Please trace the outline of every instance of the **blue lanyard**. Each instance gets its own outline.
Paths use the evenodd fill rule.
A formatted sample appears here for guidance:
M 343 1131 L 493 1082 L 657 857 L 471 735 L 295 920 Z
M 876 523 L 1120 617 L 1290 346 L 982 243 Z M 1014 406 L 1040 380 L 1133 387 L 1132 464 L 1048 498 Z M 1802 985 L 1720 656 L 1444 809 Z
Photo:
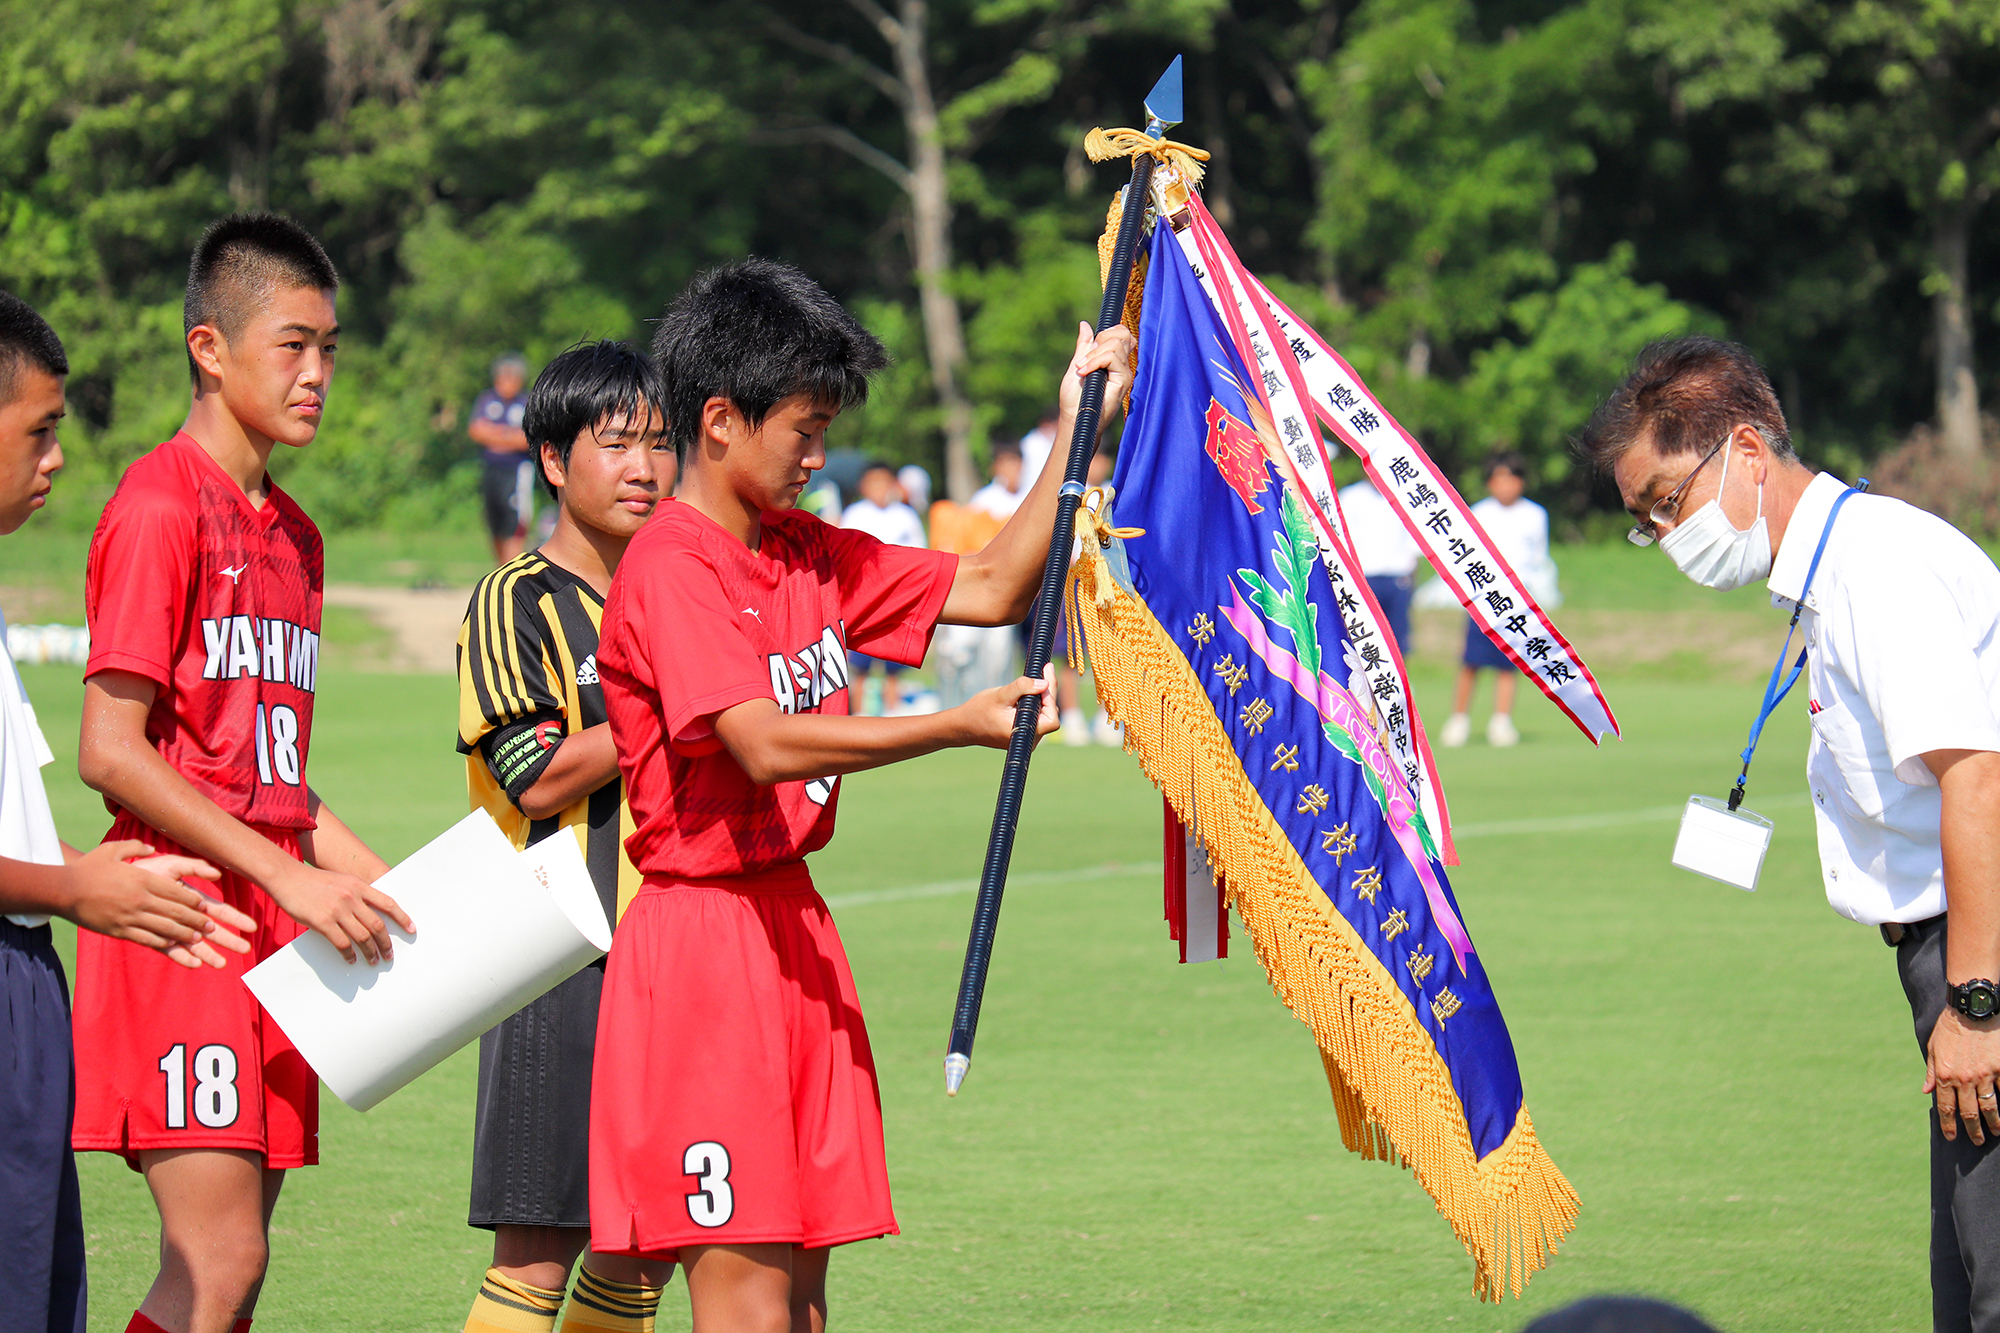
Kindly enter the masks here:
M 1784 672 L 1785 661 L 1812 582 L 1818 568 L 1836 519 L 1843 505 L 1855 495 L 1867 489 L 1869 482 L 1863 477 L 1856 487 L 1846 489 L 1834 501 L 1824 526 L 1788 627 L 1787 637 L 1776 661 L 1764 695 L 1762 707 L 1751 727 L 1747 744 L 1741 755 L 1743 768 L 1728 799 L 1728 810 L 1736 811 L 1745 797 L 1748 771 L 1762 731 L 1769 718 L 1794 685 L 1807 662 L 1807 649 L 1803 646 L 1789 673 Z

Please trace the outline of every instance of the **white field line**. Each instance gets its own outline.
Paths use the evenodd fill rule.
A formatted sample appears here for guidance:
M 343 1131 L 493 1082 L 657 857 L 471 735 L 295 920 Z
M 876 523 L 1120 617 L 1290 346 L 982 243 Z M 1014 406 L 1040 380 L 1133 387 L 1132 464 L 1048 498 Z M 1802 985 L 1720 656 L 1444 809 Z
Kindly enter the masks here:
M 1455 839 L 1584 831 L 1678 821 L 1685 804 L 1576 816 L 1463 824 L 1454 829 Z M 975 893 L 980 881 L 968 878 L 878 890 L 829 895 L 824 900 L 833 909 Z M 1159 862 L 1117 863 L 1075 869 L 1011 874 L 1008 879 L 1009 887 L 1059 884 L 1159 874 Z M 1755 808 L 1782 808 L 1807 804 L 1807 793 L 1797 792 L 1745 802 Z
M 973 878 L 945 881 L 880 890 L 831 895 L 824 898 L 829 908 L 836 908 L 974 893 L 979 888 L 979 879 Z M 1010 874 L 1007 881 L 1008 887 L 1076 882 L 1161 873 L 1159 863 L 1115 863 L 1078 869 Z

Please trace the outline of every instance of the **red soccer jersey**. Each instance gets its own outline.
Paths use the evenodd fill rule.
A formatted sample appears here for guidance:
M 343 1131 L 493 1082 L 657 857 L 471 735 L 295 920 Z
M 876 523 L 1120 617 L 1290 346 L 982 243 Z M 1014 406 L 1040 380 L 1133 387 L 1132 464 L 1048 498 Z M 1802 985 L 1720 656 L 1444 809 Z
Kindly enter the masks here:
M 956 572 L 957 557 L 943 552 L 886 545 L 862 532 L 838 529 L 804 513 L 764 514 L 760 550 L 754 552 L 688 504 L 667 501 L 631 543 L 617 570 L 604 613 L 598 664 L 635 830 L 626 843 L 633 864 L 646 875 L 699 878 L 746 874 L 794 861 L 825 845 L 833 833 L 838 777 L 759 786 L 743 771 L 712 731 L 716 714 L 757 697 L 774 699 L 786 713 L 848 714 L 848 650 L 915 665 L 921 662 Z
M 310 829 L 305 773 L 317 672 L 323 584 L 323 545 L 318 529 L 275 484 L 262 510 L 184 431 L 130 465 L 102 516 L 91 544 L 85 581 L 90 653 L 86 674 L 118 669 L 146 677 L 161 687 L 147 721 L 147 736 L 174 770 L 227 813 L 252 826 L 289 830 Z

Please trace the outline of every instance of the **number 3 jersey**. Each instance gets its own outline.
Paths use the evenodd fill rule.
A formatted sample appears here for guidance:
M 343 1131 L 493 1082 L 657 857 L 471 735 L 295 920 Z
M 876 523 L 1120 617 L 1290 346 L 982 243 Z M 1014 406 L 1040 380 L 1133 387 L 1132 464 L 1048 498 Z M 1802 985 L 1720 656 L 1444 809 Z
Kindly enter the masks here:
M 286 494 L 273 485 L 262 509 L 183 431 L 130 465 L 98 522 L 85 573 L 90 650 L 86 675 L 108 670 L 132 672 L 160 687 L 147 722 L 147 737 L 175 771 L 222 810 L 247 824 L 269 830 L 311 829 L 305 774 L 318 662 L 324 570 L 322 539 L 316 527 Z

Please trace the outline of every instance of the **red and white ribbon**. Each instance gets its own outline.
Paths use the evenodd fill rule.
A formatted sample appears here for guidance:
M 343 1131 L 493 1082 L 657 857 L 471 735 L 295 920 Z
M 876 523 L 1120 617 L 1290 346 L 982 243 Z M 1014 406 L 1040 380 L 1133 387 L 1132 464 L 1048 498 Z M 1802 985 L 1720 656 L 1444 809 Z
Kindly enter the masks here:
M 1484 633 L 1595 743 L 1620 729 L 1590 669 L 1545 613 L 1459 495 L 1412 436 L 1372 394 L 1344 358 L 1244 268 L 1198 197 L 1190 198 L 1191 225 L 1178 238 L 1199 273 L 1205 266 L 1196 257 L 1205 252 L 1223 272 L 1238 311 L 1234 321 L 1208 277 L 1203 284 L 1228 326 L 1264 324 L 1270 351 L 1283 369 L 1278 378 L 1288 400 L 1305 399 L 1314 415 L 1351 449 L 1439 574 Z M 1321 461 L 1316 432 L 1309 433 Z

